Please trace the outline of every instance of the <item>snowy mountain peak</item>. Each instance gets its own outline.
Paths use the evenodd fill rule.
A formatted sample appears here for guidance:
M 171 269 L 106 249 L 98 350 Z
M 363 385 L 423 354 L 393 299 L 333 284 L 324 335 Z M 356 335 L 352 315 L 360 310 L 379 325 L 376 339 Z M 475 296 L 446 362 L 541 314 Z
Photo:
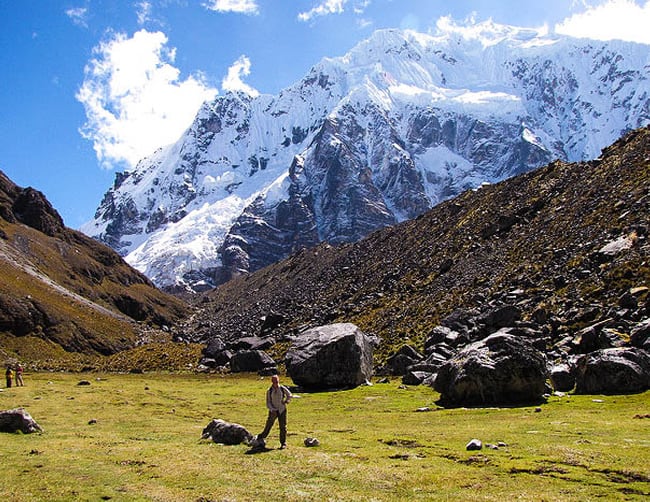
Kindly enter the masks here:
M 274 96 L 227 93 L 202 106 L 190 127 L 177 142 L 142 160 L 134 170 L 119 175 L 99 206 L 94 219 L 81 229 L 115 248 L 158 285 L 170 289 L 202 289 L 256 269 L 324 240 L 335 243 L 358 240 L 372 231 L 418 215 L 444 199 L 485 182 L 495 182 L 560 158 L 574 161 L 591 158 L 626 131 L 650 122 L 650 52 L 647 46 L 620 42 L 609 43 L 549 36 L 541 31 L 484 23 L 468 30 L 442 22 L 436 36 L 397 30 L 380 30 L 339 58 L 323 58 L 303 78 Z

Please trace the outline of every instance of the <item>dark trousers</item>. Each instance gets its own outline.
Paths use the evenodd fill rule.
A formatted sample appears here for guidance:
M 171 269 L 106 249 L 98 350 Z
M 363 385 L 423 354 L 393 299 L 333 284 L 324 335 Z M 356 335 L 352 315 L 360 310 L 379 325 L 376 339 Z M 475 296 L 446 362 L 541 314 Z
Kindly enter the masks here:
M 282 413 L 278 413 L 274 411 L 269 411 L 265 427 L 263 431 L 259 436 L 261 438 L 266 438 L 270 432 L 271 429 L 277 417 L 278 421 L 280 430 L 280 443 L 285 445 L 286 441 L 286 436 L 287 432 L 286 428 L 287 420 L 287 409 Z

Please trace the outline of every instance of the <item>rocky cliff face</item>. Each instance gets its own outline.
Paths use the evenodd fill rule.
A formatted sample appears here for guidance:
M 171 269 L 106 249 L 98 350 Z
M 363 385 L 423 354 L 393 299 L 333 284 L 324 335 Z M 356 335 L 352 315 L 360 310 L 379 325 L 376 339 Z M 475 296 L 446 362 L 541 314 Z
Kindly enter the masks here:
M 489 38 L 469 39 L 449 34 L 434 37 L 411 32 L 379 31 L 342 57 L 320 61 L 303 79 L 275 96 L 252 97 L 229 93 L 203 105 L 192 125 L 178 142 L 141 161 L 133 171 L 118 175 L 92 220 L 81 229 L 116 249 L 160 287 L 199 290 L 260 268 L 321 241 L 336 243 L 356 241 L 373 231 L 418 216 L 431 207 L 463 191 L 523 173 L 557 158 L 575 161 L 593 158 L 624 132 L 650 122 L 650 60 L 646 46 L 544 37 L 514 28 L 494 27 Z
M 203 343 L 233 343 L 243 337 L 261 337 L 269 345 L 298 337 L 305 329 L 331 323 L 351 322 L 382 339 L 375 353 L 378 365 L 389 360 L 407 344 L 428 355 L 429 344 L 447 343 L 449 351 L 439 353 L 438 361 L 446 361 L 456 350 L 505 328 L 534 344 L 553 361 L 566 361 L 576 355 L 629 344 L 639 347 L 650 347 L 650 224 L 650 127 L 632 132 L 604 150 L 598 160 L 575 163 L 556 161 L 543 167 L 444 201 L 415 219 L 382 229 L 355 243 L 333 246 L 323 243 L 249 275 L 232 280 L 205 294 L 176 337 Z M 273 350 L 282 357 L 281 343 Z

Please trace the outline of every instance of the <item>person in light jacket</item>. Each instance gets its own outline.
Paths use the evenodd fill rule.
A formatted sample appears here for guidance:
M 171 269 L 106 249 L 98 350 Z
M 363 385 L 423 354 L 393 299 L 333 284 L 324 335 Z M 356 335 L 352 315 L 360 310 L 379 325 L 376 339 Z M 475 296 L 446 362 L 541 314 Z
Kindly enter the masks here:
M 280 430 L 280 436 L 281 450 L 287 447 L 286 443 L 287 427 L 287 409 L 286 405 L 290 402 L 293 396 L 287 387 L 280 385 L 278 374 L 271 377 L 271 385 L 266 394 L 266 405 L 269 411 L 265 427 L 262 433 L 257 436 L 260 439 L 265 439 L 268 435 L 277 418 Z
M 23 377 L 24 369 L 20 362 L 16 365 L 15 372 L 15 382 L 16 386 L 24 386 L 24 382 Z

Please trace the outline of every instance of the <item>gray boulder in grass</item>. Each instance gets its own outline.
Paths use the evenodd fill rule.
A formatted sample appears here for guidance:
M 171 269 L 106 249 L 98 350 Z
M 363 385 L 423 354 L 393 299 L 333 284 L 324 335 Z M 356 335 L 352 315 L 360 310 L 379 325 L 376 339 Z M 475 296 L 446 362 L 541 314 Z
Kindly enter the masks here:
M 440 367 L 433 386 L 441 395 L 441 402 L 446 405 L 459 406 L 518 404 L 537 402 L 541 401 L 546 390 L 546 382 L 548 375 L 546 356 L 532 345 L 518 336 L 501 332 L 497 332 L 480 341 L 468 345 Z
M 308 390 L 318 390 L 356 387 L 370 380 L 373 373 L 373 360 L 374 340 L 363 332 L 355 325 L 351 323 L 335 323 L 314 328 L 307 330 L 296 337 L 286 355 L 285 361 L 288 374 L 296 385 Z
M 598 350 L 582 356 L 576 361 L 576 385 L 575 392 L 579 394 L 617 394 L 638 393 L 650 389 L 650 354 L 643 349 L 631 347 L 632 348 L 614 348 Z
M 253 437 L 253 436 L 246 428 L 239 424 L 234 423 L 230 423 L 220 419 L 213 419 L 204 429 L 202 433 L 202 439 L 210 439 L 216 443 L 231 445 L 237 445 L 243 443 L 249 444 Z
M 26 434 L 38 432 L 43 432 L 43 430 L 25 409 L 20 408 L 10 410 L 0 411 L 0 432 L 6 432 L 11 433 L 20 431 Z

